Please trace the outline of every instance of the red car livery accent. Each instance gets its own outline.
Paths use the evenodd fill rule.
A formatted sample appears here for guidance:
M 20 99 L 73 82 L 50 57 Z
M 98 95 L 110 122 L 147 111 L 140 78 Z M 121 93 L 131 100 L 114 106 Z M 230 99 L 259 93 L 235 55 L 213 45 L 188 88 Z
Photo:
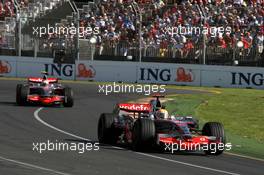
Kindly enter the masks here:
M 138 111 L 136 112 L 145 111 L 150 111 L 151 109 L 151 108 L 150 104 L 140 104 L 126 103 L 122 103 L 118 105 L 121 110 L 132 111 Z
M 43 78 L 31 77 L 32 78 L 28 78 L 28 82 L 36 83 L 40 83 L 43 82 Z M 48 78 L 45 80 L 49 83 L 58 83 L 58 78 Z

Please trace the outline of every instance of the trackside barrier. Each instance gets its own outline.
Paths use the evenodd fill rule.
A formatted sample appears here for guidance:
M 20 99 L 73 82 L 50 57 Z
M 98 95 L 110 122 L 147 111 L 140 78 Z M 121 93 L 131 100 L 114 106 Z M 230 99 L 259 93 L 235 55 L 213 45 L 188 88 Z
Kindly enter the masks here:
M 133 82 L 133 83 L 137 81 L 137 63 L 133 62 L 126 62 L 106 61 L 76 61 L 76 80 L 84 80 L 105 81 L 110 81 L 121 82 L 119 81 L 126 82 Z
M 105 61 L 76 61 L 76 80 L 112 81 L 132 82 L 143 83 L 171 84 L 180 85 L 202 86 L 215 87 L 244 88 L 249 88 L 264 89 L 264 68 L 246 67 L 222 66 L 201 65 L 181 64 L 155 63 L 137 63 L 133 62 Z
M 40 72 L 44 70 L 48 72 L 52 76 L 67 80 L 102 81 L 128 82 L 164 84 L 186 85 L 197 86 L 206 86 L 213 87 L 217 86 L 221 87 L 242 88 L 249 88 L 264 89 L 264 68 L 246 67 L 222 66 L 197 65 L 185 64 L 152 63 L 123 62 L 119 61 L 76 61 L 76 64 L 54 64 L 52 58 L 40 58 L 16 57 L 0 56 L 0 76 L 11 77 L 18 77 L 41 76 Z
M 75 78 L 75 65 L 73 64 L 57 64 L 53 63 L 53 59 L 51 58 L 43 58 L 21 57 L 16 57 L 0 56 L 0 76 L 9 77 L 37 77 L 42 76 L 40 72 L 42 71 L 46 71 L 50 74 L 49 75 L 57 77 L 61 79 L 70 80 L 74 80 Z
M 10 58 L 10 59 L 6 57 L 0 57 L 0 76 L 11 77 L 16 77 L 16 68 L 17 64 L 16 59 Z

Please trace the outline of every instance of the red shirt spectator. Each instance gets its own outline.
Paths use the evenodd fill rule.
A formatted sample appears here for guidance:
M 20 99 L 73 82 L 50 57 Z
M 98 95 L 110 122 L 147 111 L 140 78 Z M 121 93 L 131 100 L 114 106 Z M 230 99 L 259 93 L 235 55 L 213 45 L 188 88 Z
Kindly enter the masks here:
M 225 42 L 228 47 L 232 47 L 233 45 L 233 38 L 229 35 L 231 34 L 226 34 L 224 37 Z
M 244 37 L 242 35 L 241 40 L 243 42 L 244 46 L 245 49 L 249 49 L 251 47 L 253 40 L 251 36 L 250 37 L 250 33 L 246 33 L 248 34 Z
M 0 2 L 0 16 L 3 16 L 4 14 L 3 4 L 4 3 Z
M 5 3 L 4 9 L 5 11 L 5 16 L 14 16 L 13 6 L 12 2 L 8 1 Z
M 160 44 L 160 48 L 163 49 L 167 49 L 168 47 L 168 42 L 166 40 L 162 40 Z
M 218 42 L 218 46 L 222 48 L 227 48 L 226 42 L 225 41 L 222 36 L 219 36 L 217 40 Z
M 188 40 L 186 44 L 185 45 L 184 49 L 188 50 L 186 51 L 193 49 L 194 47 L 194 46 L 191 40 Z

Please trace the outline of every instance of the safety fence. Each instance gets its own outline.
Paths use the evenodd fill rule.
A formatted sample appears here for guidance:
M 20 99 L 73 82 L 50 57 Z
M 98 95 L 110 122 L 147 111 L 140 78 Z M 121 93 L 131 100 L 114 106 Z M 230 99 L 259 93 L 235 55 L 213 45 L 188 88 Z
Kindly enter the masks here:
M 167 45 L 162 47 L 159 45 L 143 45 L 142 50 L 141 48 L 142 57 L 165 58 L 176 59 L 187 59 L 202 60 L 203 52 L 203 46 L 198 43 L 189 45 L 188 43 L 186 44 L 181 44 Z M 207 59 L 207 63 L 210 64 L 209 60 L 228 60 L 232 66 L 234 60 L 243 61 L 248 61 L 253 60 L 251 61 L 263 60 L 263 46 L 257 46 L 248 48 L 228 47 L 223 48 L 219 46 L 209 45 L 206 49 L 205 55 Z M 140 52 L 139 53 L 138 43 L 121 42 L 117 43 L 111 42 L 112 43 L 104 43 L 96 45 L 95 50 L 95 55 L 118 56 L 122 56 L 126 57 L 129 56 L 134 57 L 138 57 Z

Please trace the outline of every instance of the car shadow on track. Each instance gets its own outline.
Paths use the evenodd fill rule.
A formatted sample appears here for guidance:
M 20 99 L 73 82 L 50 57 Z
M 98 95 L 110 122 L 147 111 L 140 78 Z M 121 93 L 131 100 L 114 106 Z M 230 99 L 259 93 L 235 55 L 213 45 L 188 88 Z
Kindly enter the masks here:
M 0 106 L 10 106 L 25 107 L 41 107 L 56 108 L 63 108 L 63 106 L 61 105 L 48 105 L 34 104 L 18 105 L 16 102 L 12 101 L 0 101 Z
M 163 155 L 171 155 L 188 156 L 209 156 L 202 152 L 203 151 L 196 152 L 180 151 L 172 153 L 170 152 L 161 152 L 160 150 L 154 149 L 150 149 L 148 150 L 140 151 L 143 153 Z M 126 145 L 120 144 L 108 145 L 110 144 L 104 144 L 100 143 L 99 145 L 100 149 L 107 150 L 111 150 L 128 151 L 132 151 L 134 152 L 131 147 Z M 92 144 L 99 143 L 98 140 L 93 140 L 89 141 L 80 139 L 64 139 L 64 141 L 71 142 L 86 143 L 84 144 L 90 143 Z
M 0 106 L 17 106 L 16 102 L 4 101 L 0 101 Z
M 92 141 L 91 139 L 91 141 L 79 139 L 64 139 L 64 141 L 69 142 L 83 143 L 86 143 L 84 144 L 89 143 L 93 144 L 98 143 L 97 141 Z
M 114 145 L 104 144 L 100 143 L 99 145 L 100 149 L 116 150 L 130 151 L 129 150 L 129 149 L 123 146 L 121 147 L 117 146 L 119 145 Z M 89 143 L 93 144 L 98 143 L 100 142 L 97 140 L 93 140 L 87 141 L 89 140 L 75 139 L 64 139 L 64 141 L 71 142 L 83 143 L 85 144 Z

